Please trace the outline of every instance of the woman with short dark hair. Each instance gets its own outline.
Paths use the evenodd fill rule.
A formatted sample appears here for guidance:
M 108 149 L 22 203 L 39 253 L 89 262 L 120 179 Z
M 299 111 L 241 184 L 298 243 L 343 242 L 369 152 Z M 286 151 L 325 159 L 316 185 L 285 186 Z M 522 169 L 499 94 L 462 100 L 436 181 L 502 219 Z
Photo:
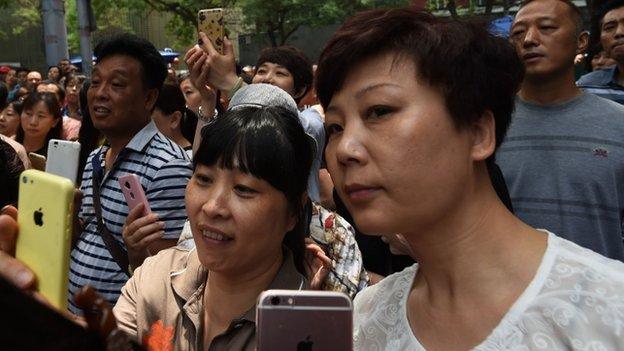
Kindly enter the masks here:
M 621 328 L 624 323 L 624 263 L 606 258 L 544 230 L 536 230 L 516 218 L 502 202 L 493 187 L 489 172 L 495 160 L 495 152 L 505 135 L 513 111 L 515 95 L 523 76 L 523 66 L 510 44 L 489 34 L 483 26 L 441 18 L 406 8 L 363 12 L 350 19 L 331 37 L 318 62 L 316 91 L 326 113 L 325 126 L 327 132 L 326 161 L 337 191 L 362 232 L 389 235 L 400 232 L 417 264 L 382 280 L 356 296 L 354 318 L 355 350 L 447 350 L 620 349 L 624 348 Z

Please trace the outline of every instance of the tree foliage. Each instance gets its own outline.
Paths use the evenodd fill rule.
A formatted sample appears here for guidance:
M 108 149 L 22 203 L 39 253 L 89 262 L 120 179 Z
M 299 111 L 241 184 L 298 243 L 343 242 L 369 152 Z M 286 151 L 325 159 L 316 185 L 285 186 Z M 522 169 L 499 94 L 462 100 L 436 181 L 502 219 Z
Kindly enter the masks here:
M 267 33 L 272 46 L 283 45 L 294 32 L 303 25 L 314 27 L 323 25 L 340 23 L 349 16 L 358 11 L 374 8 L 404 6 L 410 4 L 411 0 L 324 0 L 320 1 L 298 0 L 238 0 L 237 4 L 245 15 L 245 21 L 258 33 Z

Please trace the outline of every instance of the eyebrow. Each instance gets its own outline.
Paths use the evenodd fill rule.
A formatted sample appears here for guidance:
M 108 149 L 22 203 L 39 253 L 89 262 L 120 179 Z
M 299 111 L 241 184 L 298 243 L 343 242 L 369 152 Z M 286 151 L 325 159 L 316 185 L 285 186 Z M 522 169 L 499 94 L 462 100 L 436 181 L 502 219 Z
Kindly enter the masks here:
M 364 95 L 374 90 L 388 87 L 393 88 L 401 88 L 401 86 L 393 83 L 377 83 L 379 84 L 374 84 L 366 87 L 356 92 L 355 96 L 356 98 L 360 98 Z

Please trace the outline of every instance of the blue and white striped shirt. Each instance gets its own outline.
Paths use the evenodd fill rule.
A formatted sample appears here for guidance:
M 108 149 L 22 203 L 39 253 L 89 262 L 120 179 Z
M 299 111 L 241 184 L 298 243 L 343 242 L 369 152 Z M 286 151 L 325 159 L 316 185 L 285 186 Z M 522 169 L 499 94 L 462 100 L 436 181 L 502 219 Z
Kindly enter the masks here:
M 137 175 L 143 187 L 152 212 L 157 214 L 160 220 L 165 222 L 165 239 L 176 239 L 180 234 L 186 219 L 184 197 L 186 185 L 192 174 L 192 167 L 189 158 L 183 149 L 160 133 L 152 121 L 133 137 L 133 138 L 117 157 L 109 171 L 103 176 L 100 191 L 102 218 L 104 223 L 112 235 L 124 246 L 122 236 L 122 228 L 129 210 L 118 182 L 118 178 L 129 173 Z M 109 253 L 97 229 L 97 221 L 93 204 L 93 172 L 92 161 L 93 157 L 99 158 L 100 164 L 104 165 L 104 158 L 109 146 L 105 145 L 90 153 L 83 175 L 81 190 L 84 195 L 79 215 L 84 224 L 84 229 L 71 254 L 69 278 L 69 309 L 76 314 L 81 312 L 73 302 L 73 296 L 82 286 L 91 285 L 107 300 L 113 305 L 118 299 L 121 289 L 129 278 L 118 266 Z
M 617 65 L 612 67 L 594 71 L 583 76 L 576 82 L 577 86 L 587 92 L 624 105 L 624 87 L 618 83 L 619 70 Z

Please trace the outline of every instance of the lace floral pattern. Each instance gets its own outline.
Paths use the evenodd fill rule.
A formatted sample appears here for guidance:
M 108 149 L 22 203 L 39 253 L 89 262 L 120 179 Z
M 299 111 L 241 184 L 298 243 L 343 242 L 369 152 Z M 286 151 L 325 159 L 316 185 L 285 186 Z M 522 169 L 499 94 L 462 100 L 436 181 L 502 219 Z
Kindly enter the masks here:
M 624 263 L 606 258 L 566 240 L 549 233 L 548 247 L 537 273 L 532 282 L 491 333 L 475 350 L 518 350 L 580 350 L 595 351 L 624 349 Z M 406 315 L 406 300 L 418 267 L 415 265 L 385 279 L 380 283 L 365 290 L 357 296 L 355 301 L 354 330 L 355 345 L 357 350 L 425 350 L 411 332 Z

